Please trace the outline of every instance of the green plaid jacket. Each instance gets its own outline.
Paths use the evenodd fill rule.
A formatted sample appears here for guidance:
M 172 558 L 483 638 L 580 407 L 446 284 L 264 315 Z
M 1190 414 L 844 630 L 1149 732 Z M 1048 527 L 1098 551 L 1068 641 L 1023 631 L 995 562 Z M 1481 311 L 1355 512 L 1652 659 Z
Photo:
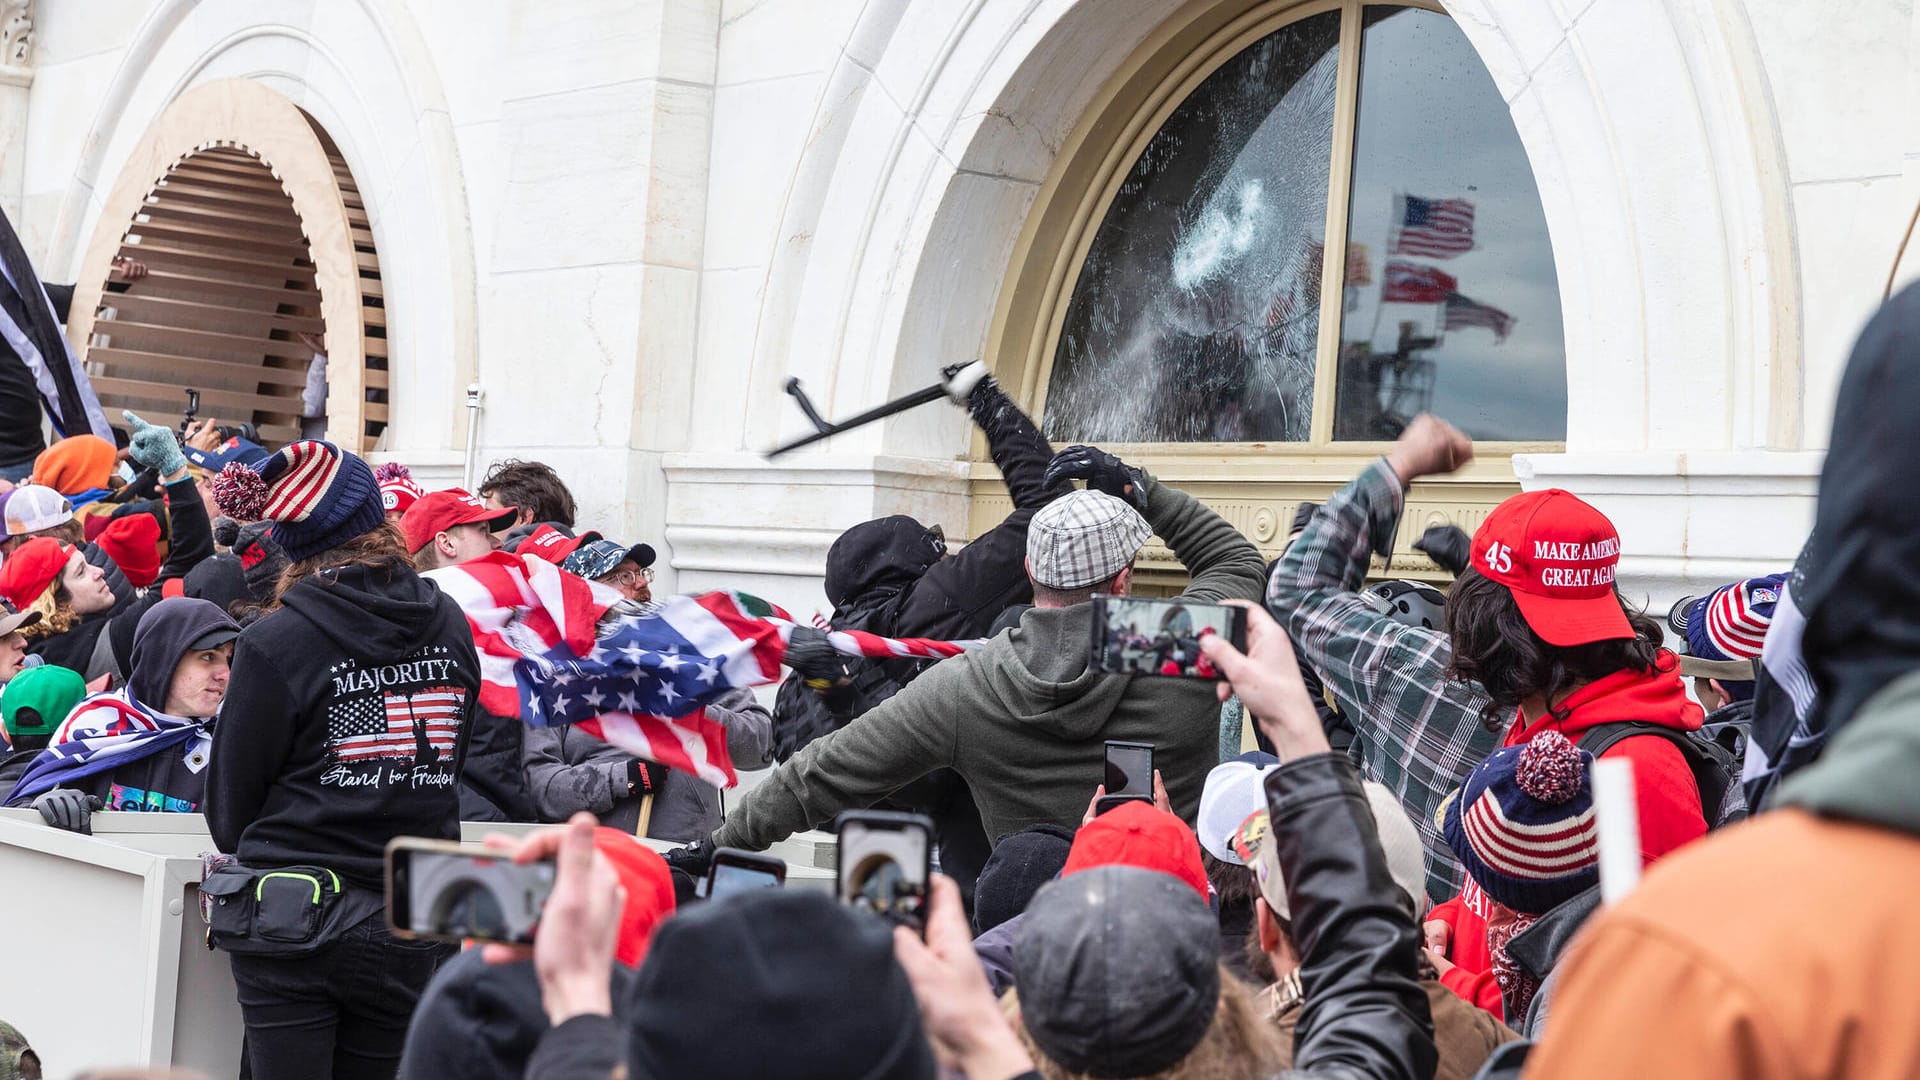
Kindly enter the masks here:
M 1450 642 L 1444 633 L 1404 625 L 1378 612 L 1359 596 L 1372 554 L 1389 555 L 1404 499 L 1399 479 L 1383 461 L 1376 461 L 1319 509 L 1272 570 L 1266 600 L 1276 619 L 1286 626 L 1296 649 L 1319 675 L 1358 734 L 1354 748 L 1364 776 L 1393 790 L 1419 829 L 1426 847 L 1429 892 L 1436 901 L 1458 894 L 1464 878 L 1435 819 L 1442 802 L 1500 742 L 1478 719 L 1489 698 L 1477 684 L 1449 680 Z

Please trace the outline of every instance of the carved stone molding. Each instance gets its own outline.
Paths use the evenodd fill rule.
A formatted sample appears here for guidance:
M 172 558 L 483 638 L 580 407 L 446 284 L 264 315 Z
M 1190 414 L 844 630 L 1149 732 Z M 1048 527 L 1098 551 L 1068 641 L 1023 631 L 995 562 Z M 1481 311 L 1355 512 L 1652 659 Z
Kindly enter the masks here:
M 33 77 L 32 64 L 33 30 L 31 0 L 0 0 L 0 85 L 25 87 L 30 85 Z

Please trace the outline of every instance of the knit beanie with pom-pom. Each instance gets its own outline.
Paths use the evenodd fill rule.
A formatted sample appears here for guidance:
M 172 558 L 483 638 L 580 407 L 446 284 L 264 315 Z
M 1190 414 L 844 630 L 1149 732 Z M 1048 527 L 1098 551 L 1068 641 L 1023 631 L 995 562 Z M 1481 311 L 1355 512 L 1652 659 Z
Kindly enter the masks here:
M 1499 749 L 1482 762 L 1441 809 L 1441 825 L 1448 843 L 1472 879 L 1494 900 L 1520 914 L 1540 915 L 1593 886 L 1598 880 L 1597 830 L 1591 792 L 1592 755 L 1577 748 L 1559 731 L 1544 731 L 1524 745 Z
M 372 470 L 364 460 L 325 441 L 307 440 L 291 443 L 254 468 L 236 463 L 229 465 L 209 483 L 220 512 L 241 522 L 271 521 L 271 536 L 291 561 L 299 562 L 376 529 L 384 520 L 385 508 Z
M 388 461 L 376 467 L 374 473 L 382 498 L 385 511 L 389 514 L 402 514 L 415 502 L 427 493 L 412 477 L 409 468 L 403 464 Z

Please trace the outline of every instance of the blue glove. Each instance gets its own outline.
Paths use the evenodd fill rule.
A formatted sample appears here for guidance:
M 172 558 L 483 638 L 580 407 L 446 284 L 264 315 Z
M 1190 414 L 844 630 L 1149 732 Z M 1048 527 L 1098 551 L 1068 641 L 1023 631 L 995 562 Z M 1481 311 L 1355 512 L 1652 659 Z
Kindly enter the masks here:
M 186 467 L 187 462 L 172 430 L 149 424 L 131 411 L 123 410 L 122 416 L 133 428 L 129 446 L 129 457 L 139 466 L 155 469 L 163 479 L 174 475 Z

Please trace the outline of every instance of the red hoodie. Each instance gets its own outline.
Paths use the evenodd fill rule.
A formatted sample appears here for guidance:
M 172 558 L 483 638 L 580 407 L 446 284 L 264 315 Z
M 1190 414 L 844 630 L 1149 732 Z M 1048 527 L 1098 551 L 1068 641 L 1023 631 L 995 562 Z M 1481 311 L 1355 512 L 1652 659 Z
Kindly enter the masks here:
M 1568 716 L 1563 722 L 1548 714 L 1529 721 L 1522 711 L 1506 735 L 1502 746 L 1519 746 L 1545 730 L 1558 730 L 1577 743 L 1587 729 L 1612 722 L 1633 721 L 1656 724 L 1680 731 L 1699 730 L 1704 716 L 1699 706 L 1687 698 L 1674 653 L 1661 649 L 1652 676 L 1624 670 L 1581 687 L 1562 702 Z M 1644 866 L 1706 833 L 1706 825 L 1696 780 L 1682 752 L 1664 737 L 1645 735 L 1622 739 L 1600 756 L 1632 760 Z M 1436 906 L 1426 920 L 1446 922 L 1451 929 L 1450 959 L 1456 966 L 1443 974 L 1441 982 L 1460 996 L 1498 1016 L 1503 1014 L 1501 992 L 1491 972 L 1491 958 L 1485 938 L 1492 901 L 1470 879 L 1460 896 Z

